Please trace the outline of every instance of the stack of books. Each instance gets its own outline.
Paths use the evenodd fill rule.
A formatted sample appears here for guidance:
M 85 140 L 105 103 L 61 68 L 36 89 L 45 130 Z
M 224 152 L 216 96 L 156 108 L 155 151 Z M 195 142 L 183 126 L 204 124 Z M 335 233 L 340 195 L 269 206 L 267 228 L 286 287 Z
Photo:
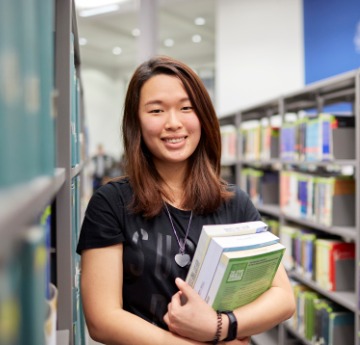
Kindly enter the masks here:
M 261 221 L 216 225 L 205 225 L 202 230 L 197 248 L 186 279 L 187 283 L 195 289 L 204 300 L 216 310 L 233 310 L 254 300 L 269 289 L 283 256 L 285 247 L 279 243 L 279 238 L 269 231 L 267 224 Z

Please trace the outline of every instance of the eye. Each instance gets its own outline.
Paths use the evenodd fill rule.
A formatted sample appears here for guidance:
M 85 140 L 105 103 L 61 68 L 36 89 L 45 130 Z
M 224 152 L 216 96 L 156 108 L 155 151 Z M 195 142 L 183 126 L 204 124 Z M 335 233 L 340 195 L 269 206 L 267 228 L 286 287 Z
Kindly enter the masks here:
M 193 107 L 191 106 L 185 106 L 180 109 L 183 111 L 184 111 L 188 112 L 193 110 Z
M 149 113 L 158 114 L 162 112 L 162 110 L 160 109 L 153 109 L 149 111 Z

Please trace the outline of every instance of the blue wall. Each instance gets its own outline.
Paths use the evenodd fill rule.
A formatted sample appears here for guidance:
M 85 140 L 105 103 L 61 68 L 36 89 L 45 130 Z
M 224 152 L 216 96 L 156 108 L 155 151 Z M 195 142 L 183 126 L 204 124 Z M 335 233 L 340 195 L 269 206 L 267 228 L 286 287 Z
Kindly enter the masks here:
M 303 0 L 304 10 L 304 46 L 305 82 L 306 84 L 345 72 L 351 70 L 356 69 L 360 67 L 360 0 Z

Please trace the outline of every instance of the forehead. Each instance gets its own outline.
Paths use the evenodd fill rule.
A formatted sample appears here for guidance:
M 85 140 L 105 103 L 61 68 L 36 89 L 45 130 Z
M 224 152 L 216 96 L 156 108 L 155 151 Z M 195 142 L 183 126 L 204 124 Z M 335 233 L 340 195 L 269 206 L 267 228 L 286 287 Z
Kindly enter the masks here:
M 182 97 L 187 94 L 185 90 L 184 86 L 181 80 L 176 76 L 168 75 L 164 74 L 160 74 L 152 77 L 144 83 L 141 89 L 141 93 L 140 94 L 141 98 L 149 98 L 162 96 L 165 97 L 171 95 L 178 95 Z

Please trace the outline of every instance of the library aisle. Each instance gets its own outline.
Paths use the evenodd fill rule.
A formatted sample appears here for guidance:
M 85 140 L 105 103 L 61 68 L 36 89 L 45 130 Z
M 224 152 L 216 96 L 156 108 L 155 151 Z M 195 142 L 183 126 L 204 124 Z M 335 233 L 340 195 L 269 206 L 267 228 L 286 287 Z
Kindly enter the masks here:
M 86 203 L 87 169 L 88 155 L 76 14 L 73 0 L 6 0 L 0 2 L 0 57 L 5 56 L 6 73 L 0 76 L 1 85 L 11 85 L 0 99 L 0 292 L 0 345 L 52 345 L 58 337 L 57 345 L 103 345 L 90 339 L 87 333 L 80 297 L 80 258 L 75 251 Z M 307 86 L 297 91 L 221 117 L 223 154 L 222 171 L 224 178 L 238 185 L 249 194 L 265 221 L 287 249 L 283 262 L 291 279 L 297 303 L 295 316 L 269 331 L 252 337 L 252 345 L 339 345 L 360 345 L 360 163 L 360 70 L 354 70 Z M 36 42 L 36 50 L 28 42 Z M 43 341 L 45 325 L 47 340 Z
M 257 345 L 321 344 L 334 345 L 341 344 L 360 345 L 359 301 L 360 223 L 359 211 L 360 198 L 360 70 L 353 70 L 309 85 L 297 91 L 236 112 L 220 118 L 223 145 L 222 166 L 224 178 L 238 185 L 247 192 L 272 231 L 280 237 L 280 241 L 286 248 L 283 263 L 291 280 L 297 305 L 296 311 L 293 317 L 269 332 L 252 337 L 252 344 Z

